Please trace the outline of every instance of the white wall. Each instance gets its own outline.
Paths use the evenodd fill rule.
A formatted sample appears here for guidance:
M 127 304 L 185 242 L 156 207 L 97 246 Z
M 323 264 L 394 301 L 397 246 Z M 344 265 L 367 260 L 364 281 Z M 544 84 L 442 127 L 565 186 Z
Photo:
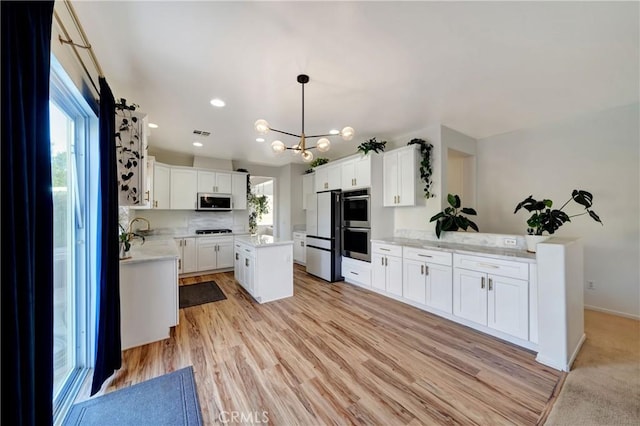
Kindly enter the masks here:
M 640 166 L 639 105 L 634 104 L 580 117 L 554 124 L 487 138 L 478 142 L 478 223 L 482 231 L 525 234 L 527 212 L 513 213 L 515 206 L 527 196 L 552 199 L 558 208 L 569 198 L 573 189 L 582 189 L 592 192 L 594 197 L 594 208 L 604 223 L 603 227 L 587 216 L 577 217 L 562 227 L 555 235 L 583 237 L 584 248 L 585 281 L 594 281 L 595 290 L 585 290 L 585 305 L 637 317 L 640 315 L 640 278 L 638 266 L 640 255 Z M 569 213 L 578 213 L 581 207 L 573 202 L 564 209 Z

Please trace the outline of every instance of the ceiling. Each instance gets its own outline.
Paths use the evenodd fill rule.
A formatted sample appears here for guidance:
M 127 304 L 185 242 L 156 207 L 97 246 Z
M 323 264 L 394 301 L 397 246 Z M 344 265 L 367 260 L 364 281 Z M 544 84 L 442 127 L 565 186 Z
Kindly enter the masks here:
M 264 143 L 257 143 L 253 123 L 260 118 L 266 119 L 272 127 L 298 134 L 301 129 L 301 87 L 295 77 L 302 72 L 311 76 L 305 88 L 305 129 L 307 134 L 323 133 L 349 125 L 357 132 L 350 143 L 333 136 L 331 150 L 322 156 L 336 158 L 355 153 L 357 145 L 372 137 L 389 142 L 438 122 L 477 139 L 543 124 L 585 113 L 639 102 L 639 3 L 543 2 L 195 2 L 73 2 L 114 94 L 138 105 L 159 128 L 150 130 L 150 146 L 194 155 L 278 165 L 302 161 L 288 151 L 278 156 L 271 151 L 270 142 L 278 138 L 290 146 L 298 142 L 296 138 L 269 133 Z M 212 98 L 223 98 L 227 107 L 217 108 L 209 105 Z M 210 137 L 199 137 L 193 134 L 194 129 L 211 131 Z M 204 147 L 194 148 L 193 141 L 201 141 Z

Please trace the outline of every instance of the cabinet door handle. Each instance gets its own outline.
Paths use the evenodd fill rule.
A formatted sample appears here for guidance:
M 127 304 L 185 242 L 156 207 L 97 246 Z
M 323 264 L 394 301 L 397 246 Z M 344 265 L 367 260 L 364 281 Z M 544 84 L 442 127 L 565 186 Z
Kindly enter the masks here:
M 385 259 L 385 267 L 388 266 L 388 258 L 387 257 L 383 258 Z
M 358 185 L 357 184 L 357 178 L 354 178 L 354 186 Z
M 424 265 L 421 265 L 421 275 L 424 275 Z
M 148 201 L 146 202 L 150 201 L 150 191 L 148 190 L 146 191 L 145 192 L 146 196 L 145 197 L 145 201 Z
M 482 277 L 481 280 L 481 288 L 484 289 L 485 287 L 485 277 Z
M 351 271 L 350 270 L 350 274 L 358 276 L 356 275 L 360 275 L 358 273 Z
M 178 259 L 178 269 L 181 270 L 182 268 L 181 263 L 181 259 Z
M 400 195 L 397 196 L 398 204 L 400 203 Z
M 381 265 L 384 266 L 384 257 L 381 257 Z
M 154 202 L 154 208 L 157 208 L 158 206 L 158 202 L 156 199 Z
M 247 257 L 245 260 L 245 266 L 248 267 L 249 265 L 249 260 Z
M 235 253 L 235 259 L 238 260 L 239 260 L 239 254 L 237 253 Z
M 493 287 L 493 282 L 491 278 L 489 278 L 488 281 L 488 290 L 491 291 L 492 291 Z
M 305 246 L 305 242 L 303 241 L 301 241 L 301 246 L 304 247 Z
M 429 269 L 428 265 L 425 265 L 425 275 L 429 275 Z

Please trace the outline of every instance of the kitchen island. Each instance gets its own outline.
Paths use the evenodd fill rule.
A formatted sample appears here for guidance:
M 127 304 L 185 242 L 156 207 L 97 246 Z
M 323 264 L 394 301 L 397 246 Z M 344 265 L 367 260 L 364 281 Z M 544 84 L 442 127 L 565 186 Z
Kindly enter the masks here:
M 293 240 L 283 240 L 266 235 L 247 236 L 236 236 L 234 244 L 234 275 L 237 282 L 259 303 L 263 303 L 293 296 Z
M 170 328 L 178 324 L 178 311 L 179 307 L 178 288 L 178 261 L 179 255 L 177 247 L 172 237 L 157 239 L 149 239 L 141 244 L 137 242 L 133 243 L 130 252 L 131 257 L 120 261 L 120 290 L 122 350 L 169 338 Z

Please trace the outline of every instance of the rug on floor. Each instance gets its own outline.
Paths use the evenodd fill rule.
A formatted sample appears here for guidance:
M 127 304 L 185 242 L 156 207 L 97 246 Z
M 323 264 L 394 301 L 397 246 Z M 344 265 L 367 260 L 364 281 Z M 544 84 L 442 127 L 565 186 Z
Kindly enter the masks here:
M 64 426 L 81 425 L 85 426 L 94 425 L 98 426 L 109 425 L 202 425 L 202 418 L 193 373 L 193 367 L 189 366 L 180 370 L 96 397 L 73 405 L 63 424 Z
M 183 285 L 179 287 L 179 308 L 184 308 L 219 301 L 227 298 L 215 281 L 209 281 L 209 282 L 187 285 Z

